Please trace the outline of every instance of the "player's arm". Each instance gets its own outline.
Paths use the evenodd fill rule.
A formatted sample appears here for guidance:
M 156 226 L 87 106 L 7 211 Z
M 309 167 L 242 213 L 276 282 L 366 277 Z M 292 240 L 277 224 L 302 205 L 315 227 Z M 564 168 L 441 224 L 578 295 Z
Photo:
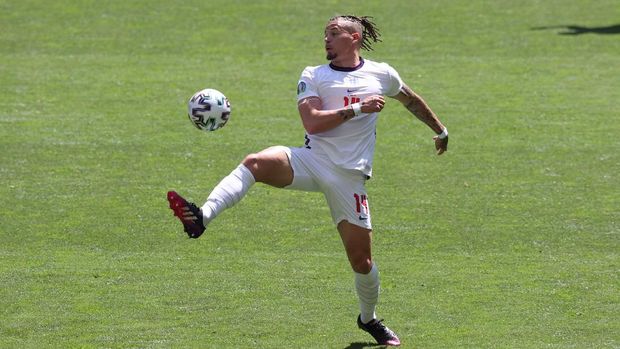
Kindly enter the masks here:
M 437 135 L 433 138 L 435 142 L 435 146 L 437 150 L 437 154 L 440 155 L 447 150 L 448 142 L 448 137 L 447 130 L 435 114 L 430 108 L 425 101 L 410 88 L 407 85 L 403 84 L 402 88 L 394 98 L 400 101 L 405 107 L 407 109 L 421 121 L 431 128 Z
M 312 134 L 324 132 L 334 128 L 353 118 L 361 113 L 369 113 L 378 112 L 382 110 L 385 103 L 384 97 L 377 95 L 366 97 L 362 102 L 338 109 L 328 110 L 323 110 L 321 99 L 315 96 L 309 97 L 302 99 L 298 102 L 298 108 L 302 121 L 303 126 L 308 134 Z

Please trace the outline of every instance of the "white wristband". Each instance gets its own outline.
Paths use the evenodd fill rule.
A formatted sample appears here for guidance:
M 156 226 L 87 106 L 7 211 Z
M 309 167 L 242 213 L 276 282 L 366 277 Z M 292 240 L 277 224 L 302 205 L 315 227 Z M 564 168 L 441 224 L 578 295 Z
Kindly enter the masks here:
M 351 104 L 350 106 L 354 112 L 354 116 L 357 116 L 361 114 L 362 113 L 361 108 L 361 104 L 359 103 L 353 103 L 355 104 Z
M 447 128 L 444 128 L 442 132 L 438 136 L 439 139 L 444 139 L 448 136 L 448 132 Z

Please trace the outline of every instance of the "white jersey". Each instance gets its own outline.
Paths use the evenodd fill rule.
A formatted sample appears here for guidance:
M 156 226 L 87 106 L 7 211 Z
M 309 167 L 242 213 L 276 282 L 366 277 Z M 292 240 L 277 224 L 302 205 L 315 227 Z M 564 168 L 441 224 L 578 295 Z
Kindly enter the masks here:
M 342 68 L 327 64 L 305 68 L 298 83 L 297 96 L 298 101 L 308 97 L 315 96 L 321 99 L 323 109 L 327 110 L 343 108 L 351 104 L 359 102 L 368 96 L 375 95 L 393 96 L 397 95 L 403 85 L 401 78 L 395 70 L 387 64 L 362 59 L 359 66 L 352 68 Z M 306 148 L 320 155 L 325 155 L 337 166 L 342 168 L 359 170 L 368 176 L 372 176 L 372 163 L 375 146 L 377 113 L 363 113 L 330 130 L 315 134 L 306 134 Z

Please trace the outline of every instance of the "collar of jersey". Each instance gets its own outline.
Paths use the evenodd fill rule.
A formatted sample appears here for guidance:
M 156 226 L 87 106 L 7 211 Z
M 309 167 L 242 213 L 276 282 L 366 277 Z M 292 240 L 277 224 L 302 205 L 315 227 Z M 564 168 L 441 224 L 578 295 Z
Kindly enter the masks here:
M 355 71 L 361 68 L 364 64 L 364 60 L 361 56 L 360 58 L 360 62 L 357 66 L 353 67 L 340 67 L 335 65 L 331 63 L 329 64 L 330 68 L 337 71 L 346 72 L 350 72 Z

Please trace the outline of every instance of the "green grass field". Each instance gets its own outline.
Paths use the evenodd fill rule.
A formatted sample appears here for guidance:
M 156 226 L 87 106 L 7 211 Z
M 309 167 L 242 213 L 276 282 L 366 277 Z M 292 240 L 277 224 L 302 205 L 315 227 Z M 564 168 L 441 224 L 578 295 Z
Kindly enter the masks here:
M 389 101 L 379 123 L 374 178 L 368 182 L 375 232 L 374 257 L 383 274 L 379 314 L 399 335 L 405 348 L 620 348 L 620 63 L 620 8 L 617 1 L 376 1 L 188 1 L 0 0 L 0 348 L 374 348 L 370 337 L 355 327 L 358 308 L 351 270 L 321 194 L 278 190 L 257 184 L 238 206 L 221 214 L 202 238 L 189 241 L 167 206 L 166 192 L 173 188 L 201 205 L 214 185 L 249 153 L 276 144 L 301 146 L 304 133 L 296 108 L 295 87 L 304 66 L 324 64 L 323 30 L 329 16 L 350 12 L 374 16 L 384 38 L 367 57 L 391 63 L 414 90 L 421 94 L 450 129 L 450 152 L 435 157 L 430 131 L 394 101 Z M 208 86 L 225 92 L 233 105 L 233 114 L 226 128 L 208 135 L 197 131 L 186 118 L 186 100 L 196 91 Z M 571 36 L 569 26 L 582 26 L 591 30 Z

